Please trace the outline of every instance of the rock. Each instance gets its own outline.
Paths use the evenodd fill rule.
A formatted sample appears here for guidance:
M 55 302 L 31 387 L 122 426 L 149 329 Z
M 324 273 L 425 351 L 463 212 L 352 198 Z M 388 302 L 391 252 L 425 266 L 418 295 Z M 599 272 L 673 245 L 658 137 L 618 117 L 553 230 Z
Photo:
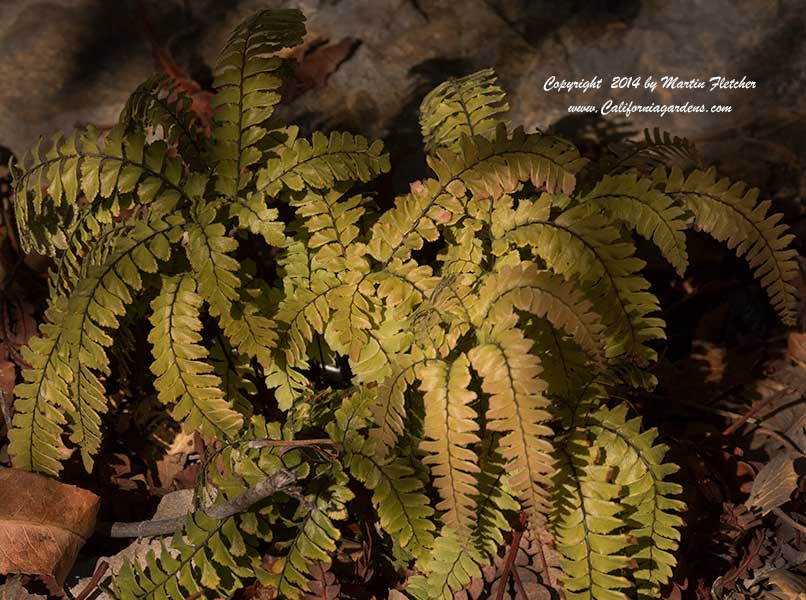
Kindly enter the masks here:
M 761 3 L 749 0 L 686 0 L 675 3 L 654 3 L 632 0 L 592 3 L 576 0 L 558 5 L 546 0 L 476 0 L 460 3 L 443 0 L 305 0 L 301 2 L 234 0 L 224 3 L 213 0 L 143 0 L 157 37 L 182 66 L 207 85 L 217 52 L 237 23 L 260 8 L 297 5 L 305 11 L 310 34 L 335 41 L 352 36 L 362 43 L 330 78 L 325 86 L 306 93 L 281 111 L 308 129 L 338 127 L 389 140 L 404 170 L 422 170 L 416 110 L 425 92 L 446 78 L 493 65 L 510 94 L 511 120 L 530 129 L 556 127 L 559 132 L 573 136 L 599 118 L 569 118 L 568 105 L 584 101 L 597 106 L 610 97 L 615 101 L 732 104 L 730 114 L 631 115 L 629 129 L 660 126 L 677 135 L 694 137 L 717 159 L 746 158 L 755 182 L 769 185 L 757 161 L 772 156 L 797 171 L 804 144 L 774 125 L 786 122 L 787 131 L 805 131 L 804 117 L 794 109 L 806 91 L 806 48 L 802 34 L 806 19 L 803 1 Z M 113 3 L 100 0 L 6 0 L 0 8 L 0 49 L 5 57 L 0 67 L 0 142 L 19 154 L 41 134 L 86 123 L 111 125 L 130 91 L 154 69 L 137 2 Z M 612 76 L 707 78 L 715 75 L 756 80 L 756 89 L 686 90 L 610 90 Z M 567 79 L 602 77 L 604 88 L 581 95 L 544 92 L 543 83 L 551 75 Z M 798 194 L 806 181 L 796 184 Z

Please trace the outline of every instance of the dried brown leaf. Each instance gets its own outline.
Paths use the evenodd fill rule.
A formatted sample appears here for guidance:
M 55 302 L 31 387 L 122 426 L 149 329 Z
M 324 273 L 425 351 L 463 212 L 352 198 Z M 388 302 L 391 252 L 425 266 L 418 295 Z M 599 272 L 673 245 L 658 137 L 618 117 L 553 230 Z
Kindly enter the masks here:
M 788 342 L 787 353 L 790 359 L 798 363 L 802 366 L 806 366 L 806 333 L 800 332 L 791 332 L 788 337 Z
M 321 561 L 312 565 L 310 569 L 311 579 L 309 583 L 310 594 L 306 594 L 302 600 L 336 600 L 340 596 L 341 586 L 337 581 L 335 576 L 329 569 L 329 565 L 325 565 Z
M 63 484 L 41 475 L 10 469 L 0 469 L 0 574 L 12 574 L 21 573 L 37 575 L 62 585 L 73 565 L 79 550 L 94 531 L 99 504 L 99 498 L 91 492 L 74 486 Z
M 798 485 L 798 476 L 791 456 L 782 453 L 777 455 L 759 471 L 754 482 L 750 496 L 746 502 L 747 506 L 758 509 L 763 515 L 787 502 Z

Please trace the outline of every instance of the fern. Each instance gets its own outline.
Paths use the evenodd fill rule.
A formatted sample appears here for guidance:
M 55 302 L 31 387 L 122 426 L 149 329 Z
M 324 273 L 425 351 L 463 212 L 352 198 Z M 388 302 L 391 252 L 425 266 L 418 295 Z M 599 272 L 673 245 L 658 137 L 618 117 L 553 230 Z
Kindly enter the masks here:
M 200 430 L 204 437 L 226 439 L 235 435 L 242 427 L 243 419 L 228 402 L 222 389 L 221 379 L 213 372 L 213 365 L 205 361 L 208 355 L 207 349 L 197 343 L 201 340 L 199 313 L 202 301 L 196 290 L 196 283 L 187 274 L 164 279 L 161 291 L 152 303 L 152 329 L 148 339 L 154 345 L 154 361 L 151 368 L 156 378 L 154 384 L 161 402 L 173 407 L 172 415 L 178 421 L 186 421 L 189 428 Z
M 496 82 L 495 72 L 491 69 L 486 69 L 468 76 L 448 81 L 438 86 L 427 95 L 421 104 L 420 123 L 426 150 L 431 153 L 441 146 L 454 151 L 458 150 L 462 135 L 471 136 L 477 135 L 488 137 L 495 132 L 499 122 L 497 115 L 507 111 L 506 95 Z
M 381 538 L 373 554 L 409 577 L 402 587 L 412 598 L 450 598 L 493 560 L 519 512 L 536 532 L 549 522 L 562 555 L 567 598 L 656 598 L 674 568 L 682 507 L 662 443 L 622 406 L 609 407 L 625 386 L 653 388 L 651 369 L 665 328 L 633 236 L 651 241 L 681 276 L 688 265 L 685 229 L 699 227 L 745 257 L 784 322 L 793 320 L 796 256 L 781 220 L 753 190 L 717 178 L 713 171 L 668 169 L 665 163 L 692 155 L 690 143 L 656 131 L 615 160 L 590 166 L 567 140 L 502 123 L 507 101 L 491 69 L 447 82 L 424 98 L 420 118 L 430 174 L 392 202 L 376 202 L 369 182 L 392 168 L 382 143 L 347 133 L 313 133 L 308 140 L 274 116 L 286 67 L 278 52 L 302 42 L 305 18 L 296 10 L 266 10 L 239 26 L 225 45 L 215 69 L 212 134 L 200 127 L 188 99 L 162 79 L 151 79 L 135 91 L 116 126 L 103 135 L 89 128 L 39 145 L 12 167 L 22 245 L 56 259 L 44 322 L 23 353 L 30 365 L 18 387 L 9 445 L 14 467 L 57 475 L 76 450 L 89 471 L 103 438 L 112 365 L 128 356 L 112 346 L 122 322 L 136 336 L 141 322 L 153 351 L 150 385 L 175 420 L 204 438 L 210 451 L 198 481 L 196 508 L 179 530 L 142 564 L 127 564 L 115 578 L 116 598 L 226 597 L 257 579 L 266 593 L 297 599 L 307 590 L 312 572 L 344 556 L 344 532 Z M 219 511 L 282 474 L 289 484 L 232 514 Z M 375 513 L 358 523 L 352 509 L 364 497 Z M 267 554 L 277 559 L 268 571 L 260 561 Z
M 767 291 L 772 305 L 786 324 L 794 324 L 796 302 L 795 289 L 792 281 L 797 271 L 797 252 L 793 249 L 786 249 L 795 236 L 786 233 L 786 226 L 780 223 L 782 214 L 767 214 L 771 205 L 769 200 L 758 203 L 758 189 L 748 189 L 742 182 L 732 183 L 726 178 L 717 179 L 715 170 L 695 171 L 685 178 L 680 169 L 673 169 L 666 179 L 665 189 L 666 193 L 679 200 L 685 208 L 693 213 L 696 226 L 720 241 L 724 242 L 739 255 L 746 258 L 756 277 Z M 662 175 L 658 173 L 656 178 L 661 179 Z

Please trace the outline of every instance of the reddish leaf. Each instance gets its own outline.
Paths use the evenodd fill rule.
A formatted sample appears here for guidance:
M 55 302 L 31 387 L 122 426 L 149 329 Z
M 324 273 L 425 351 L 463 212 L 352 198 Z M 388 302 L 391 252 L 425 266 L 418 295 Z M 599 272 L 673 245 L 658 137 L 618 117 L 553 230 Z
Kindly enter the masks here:
M 21 573 L 37 575 L 62 585 L 73 565 L 80 549 L 93 532 L 99 506 L 99 498 L 89 491 L 36 474 L 10 469 L 0 469 L 0 574 L 12 574 Z
M 311 565 L 310 572 L 312 578 L 309 583 L 309 589 L 311 593 L 304 596 L 304 600 L 336 600 L 339 596 L 341 588 L 334 574 L 329 570 L 329 566 L 324 565 L 321 561 Z

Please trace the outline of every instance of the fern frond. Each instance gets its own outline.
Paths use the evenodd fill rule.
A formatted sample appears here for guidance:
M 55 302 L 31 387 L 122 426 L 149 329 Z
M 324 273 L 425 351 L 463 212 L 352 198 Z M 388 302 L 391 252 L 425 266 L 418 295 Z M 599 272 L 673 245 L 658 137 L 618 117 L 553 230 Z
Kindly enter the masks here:
M 274 323 L 250 297 L 250 290 L 242 290 L 243 284 L 238 274 L 239 264 L 230 254 L 238 247 L 237 241 L 227 235 L 223 224 L 215 221 L 216 213 L 214 206 L 207 206 L 198 210 L 193 224 L 188 230 L 187 256 L 198 281 L 198 292 L 210 307 L 210 314 L 216 317 L 225 335 L 238 351 L 250 357 L 256 357 L 263 367 L 268 369 L 272 361 L 271 352 L 277 341 Z
M 556 328 L 572 336 L 577 343 L 588 352 L 593 359 L 602 362 L 605 353 L 604 330 L 600 316 L 596 314 L 591 304 L 575 285 L 548 271 L 540 271 L 534 263 L 522 263 L 512 266 L 506 266 L 482 278 L 477 300 L 474 304 L 475 311 L 474 320 L 476 327 L 484 327 L 490 323 L 497 323 L 516 309 L 527 312 L 538 317 L 544 317 Z
M 85 277 L 77 282 L 68 304 L 69 316 L 66 321 L 62 341 L 69 352 L 72 375 L 71 399 L 75 402 L 76 411 L 72 416 L 70 440 L 80 446 L 85 469 L 92 471 L 92 457 L 100 447 L 100 414 L 107 411 L 105 391 L 98 373 L 108 375 L 110 371 L 106 350 L 114 340 L 106 331 L 116 329 L 133 299 L 133 293 L 140 290 L 143 284 L 141 273 L 156 273 L 160 263 L 168 260 L 184 223 L 180 217 L 174 215 L 171 219 L 137 223 L 129 238 L 121 238 L 118 247 L 103 264 L 89 268 Z
M 311 190 L 299 201 L 291 201 L 292 206 L 297 206 L 297 214 L 302 218 L 306 230 L 310 236 L 307 247 L 315 251 L 312 258 L 317 268 L 321 268 L 335 274 L 345 270 L 356 261 L 366 262 L 364 255 L 366 251 L 363 243 L 357 241 L 359 230 L 356 224 L 364 213 L 364 209 L 361 205 L 362 199 L 361 195 L 354 195 L 342 200 L 344 193 L 339 187 L 327 192 Z M 363 265 L 356 270 L 364 271 L 369 267 Z
M 22 370 L 23 382 L 15 386 L 15 411 L 12 422 L 8 428 L 9 449 L 13 468 L 56 476 L 62 470 L 62 464 L 71 454 L 61 438 L 67 422 L 65 412 L 76 410 L 70 396 L 70 372 L 64 348 L 58 345 L 66 313 L 67 298 L 61 297 L 51 302 L 45 314 L 45 320 L 39 327 L 39 336 L 34 336 L 22 350 L 22 356 L 31 367 Z
M 750 189 L 742 182 L 731 183 L 727 178 L 717 179 L 715 168 L 704 171 L 694 171 L 685 178 L 681 170 L 674 168 L 665 181 L 665 192 L 683 204 L 694 216 L 695 225 L 719 241 L 724 242 L 740 257 L 744 256 L 762 286 L 766 290 L 772 305 L 786 325 L 794 324 L 796 311 L 796 299 L 793 281 L 798 272 L 797 251 L 788 247 L 794 238 L 781 221 L 782 213 L 768 214 L 771 204 L 769 200 L 757 202 L 759 190 L 755 188 Z
M 562 553 L 561 566 L 564 572 L 563 583 L 564 593 L 569 600 L 627 600 L 628 596 L 622 590 L 632 587 L 630 582 L 618 573 L 630 565 L 626 550 L 629 544 L 627 536 L 618 532 L 624 525 L 622 507 L 617 503 L 620 487 L 611 481 L 610 467 L 596 462 L 597 449 L 585 438 L 585 431 L 576 428 L 562 441 L 557 453 L 557 468 L 554 479 L 553 507 L 550 522 L 557 549 Z
M 672 498 L 683 492 L 680 485 L 667 481 L 668 476 L 678 471 L 678 466 L 662 461 L 668 449 L 665 445 L 653 445 L 658 435 L 655 429 L 641 431 L 641 417 L 627 419 L 628 409 L 624 403 L 610 410 L 603 408 L 591 414 L 587 420 L 596 436 L 595 446 L 604 449 L 606 465 L 616 469 L 615 485 L 623 486 L 619 503 L 625 508 L 620 517 L 626 520 L 630 535 L 637 540 L 629 550 L 630 558 L 637 561 L 637 567 L 630 571 L 636 582 L 638 597 L 647 599 L 660 597 L 660 587 L 669 580 L 676 562 L 673 553 L 677 548 L 683 522 L 679 515 L 686 507 L 682 501 Z
M 138 128 L 161 128 L 163 139 L 178 150 L 180 157 L 194 169 L 202 169 L 205 144 L 203 137 L 198 129 L 197 118 L 191 108 L 192 101 L 177 85 L 164 75 L 156 75 L 141 84 L 132 94 L 120 114 L 119 122 L 129 133 Z
M 424 460 L 435 479 L 434 484 L 442 498 L 436 508 L 444 512 L 442 519 L 445 525 L 465 537 L 472 531 L 475 518 L 475 497 L 478 492 L 475 474 L 479 471 L 477 455 L 470 446 L 479 442 L 477 415 L 471 404 L 477 395 L 468 389 L 471 379 L 467 357 L 463 354 L 449 363 L 439 360 L 424 363 L 416 369 L 417 378 L 421 381 L 420 390 L 424 392 L 423 398 L 425 407 L 424 429 L 425 439 L 419 447 L 429 454 Z
M 11 168 L 14 178 L 15 210 L 23 248 L 54 256 L 58 250 L 67 250 L 67 237 L 78 222 L 78 196 L 82 193 L 96 220 L 108 223 L 119 215 L 122 207 L 119 198 L 129 195 L 140 204 L 150 204 L 159 199 L 159 209 L 154 211 L 165 215 L 180 200 L 189 197 L 182 183 L 182 164 L 178 159 L 167 156 L 167 145 L 160 141 L 146 145 L 143 133 L 125 135 L 122 126 L 116 126 L 103 137 L 91 128 L 65 137 L 58 135 L 53 138 L 50 150 L 44 153 L 40 151 L 41 142 Z
M 384 153 L 382 142 L 376 141 L 370 144 L 363 136 L 347 133 L 333 132 L 328 136 L 315 131 L 310 142 L 302 138 L 288 140 L 286 144 L 274 150 L 275 157 L 270 157 L 265 166 L 257 172 L 256 193 L 261 198 L 275 198 L 284 189 L 299 191 L 307 189 L 324 190 L 333 188 L 337 182 L 366 182 L 390 170 L 389 155 Z
M 328 425 L 327 430 L 332 439 L 342 444 L 345 452 L 343 463 L 352 475 L 373 492 L 373 503 L 377 510 L 381 526 L 400 547 L 419 559 L 425 557 L 433 545 L 434 524 L 430 519 L 434 512 L 426 496 L 422 493 L 423 483 L 413 476 L 413 470 L 401 459 L 378 459 L 375 441 L 357 432 L 368 424 L 372 396 L 363 387 L 358 392 L 348 397 L 335 415 L 335 421 Z
M 293 9 L 268 9 L 255 15 L 237 27 L 223 48 L 216 64 L 214 84 L 216 91 L 211 106 L 216 108 L 213 130 L 213 158 L 216 192 L 234 201 L 252 178 L 252 171 L 247 168 L 261 161 L 263 155 L 257 144 L 268 134 L 264 125 L 273 112 L 273 107 L 281 100 L 278 91 L 282 82 L 276 73 L 283 61 L 272 54 L 282 49 L 300 44 L 305 34 L 304 17 L 300 11 Z
M 166 600 L 183 600 L 190 596 L 201 595 L 207 590 L 214 590 L 220 593 L 231 594 L 243 586 L 243 579 L 252 576 L 260 560 L 254 541 L 241 533 L 234 516 L 220 521 L 210 518 L 201 511 L 195 511 L 188 516 L 185 526 L 173 536 L 169 547 L 162 543 L 160 552 L 148 551 L 144 566 L 125 561 L 113 581 L 114 596 L 122 600 L 145 600 L 149 598 L 162 598 Z
M 462 135 L 492 137 L 500 120 L 498 116 L 509 109 L 504 91 L 497 85 L 497 78 L 493 69 L 485 69 L 464 77 L 449 80 L 439 85 L 426 95 L 421 104 L 419 120 L 426 151 L 432 155 L 441 146 L 457 153 Z
M 185 424 L 189 430 L 199 430 L 205 439 L 215 438 L 226 439 L 234 437 L 243 425 L 243 417 L 233 409 L 232 403 L 227 400 L 221 387 L 221 380 L 213 371 L 213 365 L 207 362 L 208 352 L 201 344 L 201 322 L 199 316 L 202 300 L 196 292 L 196 284 L 189 274 L 163 278 L 161 291 L 152 303 L 153 313 L 150 320 L 153 327 L 148 338 L 153 347 L 154 360 L 150 368 L 156 377 L 155 385 L 160 402 L 173 407 L 172 414 L 177 421 Z
M 434 542 L 434 547 L 428 559 L 424 561 L 422 569 L 428 572 L 427 576 L 413 576 L 408 579 L 406 591 L 417 600 L 453 600 L 453 594 L 467 586 L 473 578 L 481 576 L 480 564 L 483 560 L 480 554 L 458 532 L 448 527 L 441 529 L 440 535 Z
M 654 182 L 647 178 L 638 178 L 635 173 L 613 176 L 606 176 L 587 194 L 579 202 L 592 205 L 654 243 L 680 276 L 684 275 L 688 262 L 684 232 L 687 227 L 684 211 L 674 203 L 670 197 L 654 187 Z
M 542 516 L 548 507 L 548 492 L 552 469 L 551 444 L 548 440 L 553 431 L 544 423 L 551 417 L 547 411 L 548 402 L 543 395 L 546 385 L 539 377 L 542 370 L 538 358 L 530 352 L 532 344 L 515 325 L 515 318 L 511 317 L 496 327 L 482 343 L 467 353 L 471 363 L 482 379 L 482 391 L 490 396 L 486 417 L 488 430 L 502 433 L 499 451 L 506 461 L 512 488 L 535 523 L 541 523 Z
M 639 141 L 628 140 L 623 143 L 611 146 L 611 150 L 615 155 L 614 159 L 605 163 L 607 171 L 611 174 L 616 174 L 631 169 L 638 169 L 644 171 L 656 167 L 660 164 L 668 164 L 673 162 L 698 165 L 700 161 L 700 156 L 694 144 L 686 138 L 675 136 L 656 127 L 652 130 L 644 129 L 644 139 Z
M 209 304 L 211 315 L 226 319 L 234 302 L 239 299 L 240 280 L 237 273 L 240 265 L 230 254 L 238 247 L 237 241 L 227 235 L 224 224 L 215 221 L 216 211 L 212 205 L 199 210 L 196 216 L 196 221 L 188 230 L 187 255 L 198 281 L 198 291 Z
M 342 537 L 334 521 L 347 519 L 347 510 L 345 505 L 353 496 L 352 492 L 347 488 L 348 478 L 340 469 L 330 469 L 338 474 L 337 478 L 324 493 L 318 494 L 312 499 L 310 507 L 301 507 L 302 516 L 296 535 L 288 547 L 281 570 L 276 576 L 269 579 L 271 584 L 283 598 L 297 599 L 307 591 L 310 578 L 310 568 L 317 562 L 325 566 L 329 565 L 336 550 L 336 542 Z
M 593 304 L 594 310 L 603 317 L 607 342 L 606 355 L 612 358 L 626 353 L 640 362 L 648 362 L 656 357 L 656 351 L 645 345 L 647 341 L 665 337 L 662 320 L 647 316 L 659 309 L 657 298 L 648 291 L 649 282 L 639 274 L 645 262 L 634 256 L 634 244 L 622 240 L 620 232 L 601 215 L 589 213 L 584 206 L 570 208 L 554 219 L 550 218 L 552 196 L 545 194 L 533 202 L 522 200 L 515 211 L 503 206 L 493 212 L 493 254 L 503 255 L 511 245 L 530 247 L 534 253 L 546 262 L 547 267 L 569 279 L 579 280 L 587 297 Z

